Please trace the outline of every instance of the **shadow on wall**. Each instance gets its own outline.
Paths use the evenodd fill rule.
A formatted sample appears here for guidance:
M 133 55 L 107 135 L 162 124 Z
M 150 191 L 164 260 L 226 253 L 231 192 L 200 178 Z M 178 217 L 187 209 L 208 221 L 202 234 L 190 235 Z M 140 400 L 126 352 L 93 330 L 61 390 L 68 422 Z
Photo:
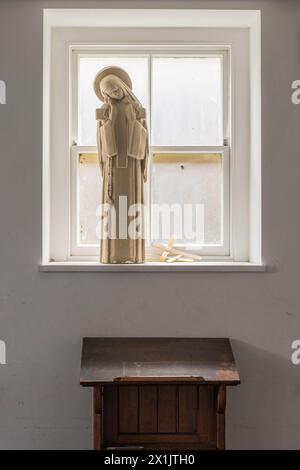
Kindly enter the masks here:
M 300 366 L 293 365 L 288 355 L 284 357 L 238 340 L 231 340 L 234 353 L 239 369 L 241 377 L 241 385 L 229 388 L 228 394 L 227 417 L 227 441 L 226 448 L 231 449 L 299 449 L 300 421 L 300 407 L 294 408 L 292 403 L 299 403 L 300 397 Z M 292 438 L 289 429 L 294 427 L 295 431 Z

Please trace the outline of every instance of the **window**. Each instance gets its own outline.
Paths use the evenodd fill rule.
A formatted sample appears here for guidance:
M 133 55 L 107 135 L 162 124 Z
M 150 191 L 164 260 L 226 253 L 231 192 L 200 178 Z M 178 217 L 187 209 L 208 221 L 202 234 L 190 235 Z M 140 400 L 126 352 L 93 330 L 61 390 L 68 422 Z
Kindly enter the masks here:
M 158 261 L 157 243 L 166 244 L 175 233 L 177 245 L 202 256 L 202 263 L 261 263 L 260 188 L 260 27 L 258 12 L 240 11 L 234 12 L 197 10 L 183 12 L 152 10 L 147 16 L 143 10 L 130 10 L 130 17 L 121 9 L 117 15 L 112 10 L 71 10 L 50 10 L 45 12 L 44 49 L 44 181 L 43 263 L 92 263 L 98 261 L 99 245 L 98 235 L 100 218 L 98 208 L 101 197 L 101 179 L 97 161 L 95 109 L 101 105 L 94 94 L 92 85 L 95 75 L 102 67 L 113 64 L 121 66 L 129 72 L 134 85 L 134 92 L 146 108 L 150 139 L 151 156 L 148 181 L 145 189 L 147 206 L 147 262 Z M 161 216 L 167 206 L 170 217 Z
M 102 180 L 97 162 L 95 109 L 101 105 L 94 93 L 92 85 L 94 77 L 101 68 L 114 64 L 127 70 L 132 79 L 135 94 L 146 108 L 150 139 L 150 159 L 149 178 L 145 191 L 147 195 L 147 233 L 146 254 L 150 260 L 158 259 L 156 242 L 166 243 L 175 235 L 177 246 L 201 255 L 229 255 L 229 227 L 230 223 L 229 198 L 230 159 L 228 110 L 229 106 L 229 48 L 214 50 L 203 47 L 186 48 L 178 52 L 176 48 L 153 46 L 149 50 L 137 51 L 132 47 L 122 51 L 114 50 L 106 51 L 102 48 L 90 50 L 72 49 L 71 81 L 72 97 L 70 110 L 72 114 L 71 179 L 72 183 L 71 256 L 96 256 L 99 250 L 101 185 Z

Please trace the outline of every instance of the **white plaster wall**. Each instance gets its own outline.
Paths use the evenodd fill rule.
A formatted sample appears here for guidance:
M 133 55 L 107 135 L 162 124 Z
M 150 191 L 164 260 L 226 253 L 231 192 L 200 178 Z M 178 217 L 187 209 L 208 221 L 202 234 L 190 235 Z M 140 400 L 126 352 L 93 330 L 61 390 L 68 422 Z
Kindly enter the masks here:
M 300 132 L 300 106 L 292 105 L 290 98 L 291 81 L 300 78 L 300 2 L 290 0 L 174 1 L 97 2 L 93 1 L 0 0 L 0 78 L 7 84 L 7 105 L 0 105 L 0 337 L 7 345 L 7 365 L 0 365 L 0 448 L 75 449 L 91 447 L 91 391 L 79 387 L 79 362 L 82 336 L 231 336 L 243 383 L 228 393 L 227 448 L 300 448 L 300 368 L 290 362 L 291 342 L 300 337 L 300 289 L 299 276 L 300 254 L 299 154 Z M 267 273 L 42 273 L 37 269 L 41 258 L 42 219 L 42 7 L 126 7 L 243 8 L 262 9 L 262 95 L 263 235 L 263 257 L 269 268 Z

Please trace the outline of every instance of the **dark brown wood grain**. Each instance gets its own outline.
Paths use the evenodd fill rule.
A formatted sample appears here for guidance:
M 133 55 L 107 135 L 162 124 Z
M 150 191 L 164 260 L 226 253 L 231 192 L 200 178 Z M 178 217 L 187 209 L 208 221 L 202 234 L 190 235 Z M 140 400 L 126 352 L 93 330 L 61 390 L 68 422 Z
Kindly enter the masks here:
M 216 403 L 215 399 L 216 391 L 216 386 L 209 385 L 204 387 L 199 387 L 198 392 L 198 403 L 197 426 L 197 432 L 200 442 L 209 446 L 213 443 L 215 444 L 216 440 Z
M 220 385 L 217 389 L 217 397 L 216 404 L 217 420 L 216 424 L 217 428 L 216 435 L 216 445 L 217 449 L 221 450 L 225 449 L 225 419 L 226 397 L 226 389 L 225 385 Z
M 99 386 L 98 387 L 94 387 L 94 422 L 93 427 L 94 433 L 93 431 L 94 441 L 94 449 L 99 450 L 102 448 L 102 437 L 103 429 L 102 414 L 103 410 L 102 405 L 102 388 L 103 387 Z
M 239 376 L 228 339 L 204 339 L 160 338 L 156 339 L 116 338 L 87 338 L 83 340 L 81 385 L 94 387 L 94 449 L 102 449 L 134 447 L 149 449 L 225 449 L 225 424 L 226 386 L 239 384 Z
M 138 433 L 138 415 L 139 411 L 138 406 L 139 406 L 138 399 L 138 395 L 139 391 L 137 386 L 127 385 L 129 386 L 118 387 L 118 402 L 117 406 L 119 411 L 119 433 Z
M 153 433 L 157 432 L 158 420 L 158 413 L 157 415 L 158 408 L 158 387 L 154 385 L 146 385 L 139 388 L 139 433 Z
M 197 415 L 198 393 L 198 387 L 194 385 L 180 385 L 177 387 L 178 393 L 178 432 L 187 433 L 195 433 L 197 428 Z
M 189 444 L 191 449 L 202 448 L 224 448 L 224 434 L 222 413 L 218 413 L 218 399 L 219 386 L 207 385 L 174 385 L 158 384 L 150 385 L 146 384 L 134 385 L 115 384 L 104 386 L 104 447 L 133 446 L 142 446 L 146 448 L 154 448 L 158 445 L 167 449 L 179 449 L 181 445 L 186 449 Z
M 170 385 L 162 385 L 158 387 L 158 433 L 175 433 L 177 429 L 176 425 L 177 423 L 177 387 Z
M 188 382 L 193 381 L 234 385 L 240 382 L 239 376 L 232 352 L 229 340 L 225 338 L 84 338 L 83 341 L 80 384 L 84 386 L 91 386 L 110 383 L 117 381 L 143 382 L 164 382 Z
M 109 444 L 117 442 L 118 435 L 119 431 L 118 424 L 119 426 L 118 405 L 118 387 L 111 385 L 107 385 L 103 387 L 103 403 L 104 407 L 103 412 L 103 448 L 107 447 Z

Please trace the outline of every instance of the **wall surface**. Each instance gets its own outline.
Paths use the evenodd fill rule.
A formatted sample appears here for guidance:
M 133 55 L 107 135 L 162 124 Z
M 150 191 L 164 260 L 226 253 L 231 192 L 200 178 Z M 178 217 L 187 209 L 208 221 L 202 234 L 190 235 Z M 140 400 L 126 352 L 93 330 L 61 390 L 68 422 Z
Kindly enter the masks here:
M 55 449 L 78 449 L 91 447 L 91 391 L 79 387 L 79 362 L 82 336 L 227 336 L 231 338 L 241 373 L 242 385 L 229 391 L 227 421 L 227 447 L 235 449 L 256 448 L 300 448 L 300 368 L 291 364 L 291 341 L 300 338 L 300 294 L 299 277 L 300 255 L 300 215 L 299 192 L 300 159 L 298 153 L 300 141 L 300 107 L 291 104 L 291 82 L 300 78 L 300 2 L 288 0 L 218 1 L 141 1 L 129 2 L 0 0 L 0 78 L 7 84 L 7 105 L 0 105 L 0 248 L 0 338 L 7 343 L 7 365 L 0 365 L 0 448 Z M 263 258 L 269 270 L 265 273 L 42 273 L 38 271 L 42 246 L 42 18 L 44 7 L 127 7 L 237 8 L 262 10 L 262 102 L 263 238 Z

